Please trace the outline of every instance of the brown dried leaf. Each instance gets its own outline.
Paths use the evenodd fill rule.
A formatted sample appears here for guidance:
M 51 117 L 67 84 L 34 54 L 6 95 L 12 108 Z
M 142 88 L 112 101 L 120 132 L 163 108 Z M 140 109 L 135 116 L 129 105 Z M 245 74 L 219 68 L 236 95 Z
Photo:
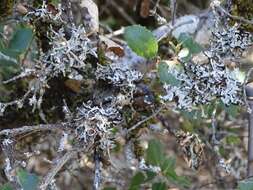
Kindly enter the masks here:
M 100 35 L 99 37 L 102 43 L 103 41 L 106 46 L 106 51 L 110 51 L 117 55 L 117 56 L 122 57 L 124 56 L 124 48 L 118 44 L 108 38 L 104 36 Z

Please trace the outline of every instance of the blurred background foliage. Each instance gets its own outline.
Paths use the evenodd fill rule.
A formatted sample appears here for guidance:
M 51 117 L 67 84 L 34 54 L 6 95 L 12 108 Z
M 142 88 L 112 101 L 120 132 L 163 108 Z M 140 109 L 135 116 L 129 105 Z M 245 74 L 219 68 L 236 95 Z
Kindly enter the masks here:
M 141 189 L 142 185 L 147 183 L 152 184 L 152 190 L 166 190 L 168 183 L 171 189 L 217 189 L 234 189 L 239 181 L 245 176 L 246 146 L 247 141 L 246 132 L 246 115 L 244 109 L 236 105 L 227 106 L 218 101 L 212 104 L 198 107 L 191 112 L 178 110 L 178 113 L 170 112 L 164 113 L 164 117 L 171 128 L 180 129 L 187 132 L 200 134 L 203 142 L 210 142 L 211 136 L 211 119 L 214 108 L 217 108 L 217 139 L 222 142 L 219 146 L 219 153 L 232 165 L 234 172 L 231 176 L 213 166 L 216 164 L 209 150 L 204 161 L 204 165 L 197 171 L 190 169 L 182 158 L 182 154 L 174 136 L 166 134 L 150 134 L 144 130 L 137 135 L 140 141 L 144 141 L 148 143 L 148 147 L 143 154 L 145 155 L 145 160 L 148 164 L 160 166 L 161 170 L 159 175 L 153 172 L 147 171 L 138 171 L 133 174 L 130 171 L 125 177 L 128 183 L 124 189 L 135 190 Z M 36 42 L 36 34 L 33 26 L 19 21 L 13 10 L 14 5 L 14 1 L 10 0 L 5 0 L 0 3 L 0 14 L 2 21 L 0 24 L 0 81 L 6 80 L 19 73 L 21 64 L 31 64 L 38 56 L 38 45 Z M 99 7 L 101 34 L 109 33 L 122 27 L 137 24 L 143 25 L 152 30 L 159 26 L 153 16 L 145 15 L 141 9 L 143 2 L 150 2 L 149 7 L 154 7 L 156 1 L 134 0 L 97 0 L 96 2 Z M 29 111 L 21 113 L 14 109 L 10 109 L 5 119 L 0 118 L 0 125 L 1 129 L 14 127 L 23 125 L 27 120 L 31 123 L 39 123 L 40 120 L 37 112 L 34 116 L 28 115 Z M 210 2 L 207 0 L 178 0 L 177 13 L 177 17 L 189 14 L 200 14 L 207 10 Z M 64 177 L 60 177 L 60 189 L 90 189 L 90 177 L 87 173 L 91 172 L 90 167 L 75 174 L 75 178 L 68 181 L 64 181 Z M 0 82 L 0 101 L 7 102 L 19 97 L 23 94 L 27 83 L 25 79 L 15 84 L 10 84 L 6 85 Z M 185 48 L 189 49 L 189 56 L 200 52 L 204 47 L 195 41 L 191 35 L 183 34 L 177 39 L 168 39 L 171 42 L 175 41 L 175 45 L 181 44 L 180 49 Z M 233 0 L 232 13 L 247 18 L 252 18 L 253 11 L 253 4 L 251 0 Z M 71 96 L 73 108 L 84 94 L 75 92 L 63 84 L 63 92 L 55 92 L 52 87 L 47 95 L 53 98 L 46 103 L 45 107 L 50 107 L 50 101 L 57 101 L 54 94 L 60 94 L 64 97 Z M 20 183 L 25 190 L 34 189 L 38 182 L 38 177 L 21 169 L 18 173 Z M 164 17 L 168 22 L 171 18 L 170 0 L 161 0 L 158 7 L 158 13 Z M 176 80 L 163 71 L 167 64 L 160 64 L 158 70 L 160 80 L 155 82 L 162 83 L 166 82 L 177 84 Z M 165 40 L 159 43 L 159 48 L 161 44 L 168 48 L 164 51 L 160 48 L 158 51 L 159 56 L 169 59 L 172 57 L 171 51 L 174 47 Z M 56 108 L 51 108 L 46 112 L 51 116 L 49 121 L 55 121 L 63 117 L 61 112 L 55 112 Z M 24 0 L 20 2 L 30 5 L 33 2 L 33 7 L 37 7 L 41 6 L 42 1 Z M 73 3 L 73 11 L 77 16 L 76 22 L 81 22 L 81 18 L 78 12 L 78 5 Z M 152 120 L 146 125 L 161 125 L 160 120 Z M 243 190 L 248 189 L 253 189 L 244 183 L 240 183 L 239 188 Z M 40 174 L 39 169 L 47 166 L 39 166 L 32 169 L 33 172 Z M 7 190 L 11 189 L 6 183 L 0 190 Z M 246 29 L 252 32 L 252 26 L 242 25 Z M 119 142 L 116 154 L 123 150 Z M 113 185 L 109 184 L 105 190 L 114 189 Z M 55 5 L 60 1 L 48 1 Z M 2 176 L 0 181 L 2 185 L 5 180 Z M 57 81 L 52 81 L 52 84 L 58 85 Z M 36 142 L 32 137 L 29 141 Z M 153 139 L 162 139 L 160 141 Z

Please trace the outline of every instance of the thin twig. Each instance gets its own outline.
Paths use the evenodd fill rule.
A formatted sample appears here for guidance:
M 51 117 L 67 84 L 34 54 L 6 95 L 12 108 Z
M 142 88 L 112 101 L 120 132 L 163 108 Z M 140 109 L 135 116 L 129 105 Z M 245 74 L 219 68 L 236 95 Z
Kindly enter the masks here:
M 252 113 L 248 113 L 249 120 L 248 125 L 248 160 L 247 171 L 247 175 L 248 177 L 252 177 L 253 175 L 253 113 L 251 112 Z M 252 111 L 253 108 L 253 101 L 251 100 L 249 100 L 249 104 Z
M 4 54 L 5 53 L 0 52 L 0 58 L 4 60 L 9 61 L 13 63 L 18 64 L 17 60 L 9 56 Z
M 218 140 L 216 138 L 216 127 L 217 129 L 216 124 L 217 126 L 216 121 L 216 117 L 215 119 L 216 115 L 216 105 L 215 108 L 212 113 L 211 121 L 212 129 L 212 142 L 214 145 L 218 144 Z
M 40 186 L 40 189 L 42 190 L 46 190 L 49 184 L 51 183 L 55 176 L 59 171 L 65 164 L 68 161 L 76 155 L 77 151 L 75 150 L 70 150 L 72 151 L 68 151 L 64 156 L 60 158 L 61 159 L 57 161 L 57 163 L 49 172 L 44 178 Z
M 248 82 L 250 76 L 253 71 L 253 67 L 251 68 L 250 68 L 245 77 L 243 85 L 243 96 L 246 107 L 248 112 L 251 113 L 251 111 L 252 111 L 248 102 L 248 100 L 246 92 L 246 86 Z
M 130 132 L 136 129 L 143 124 L 154 117 L 161 112 L 164 108 L 164 106 L 161 106 L 159 109 L 150 116 L 140 121 L 130 128 L 129 127 L 128 132 Z
M 100 189 L 102 177 L 101 172 L 101 165 L 100 156 L 98 152 L 97 151 L 96 149 L 94 153 L 95 170 L 95 175 L 93 184 L 93 188 L 94 190 L 98 190 Z
M 7 84 L 14 81 L 27 77 L 35 73 L 35 70 L 33 69 L 29 69 L 31 70 L 26 70 L 26 71 L 21 73 L 21 74 L 15 76 L 7 80 L 3 81 L 3 84 Z
M 7 142 L 4 143 L 3 141 L 1 144 L 1 146 L 0 146 L 5 156 L 7 162 L 4 170 L 5 172 L 5 174 L 8 179 L 15 188 L 15 189 L 19 189 L 20 187 L 19 183 L 17 181 L 17 177 L 13 175 L 14 170 L 15 172 L 16 166 L 16 161 L 13 151 L 14 153 L 14 146 L 15 146 L 14 142 L 10 139 L 5 139 Z M 9 142 L 7 141 L 10 140 Z
M 253 21 L 249 20 L 239 16 L 233 15 L 232 15 L 229 13 L 224 9 L 220 6 L 218 6 L 219 10 L 220 10 L 226 15 L 234 20 L 235 20 L 249 24 L 253 25 Z
M 248 159 L 247 172 L 247 176 L 249 177 L 253 176 L 253 111 L 252 113 L 253 105 L 253 87 L 252 83 L 249 83 L 244 89 L 246 95 L 245 95 L 247 99 L 246 98 L 247 105 L 250 110 L 250 112 L 248 114 Z M 250 73 L 249 75 L 246 77 L 249 77 Z M 248 81 L 244 82 L 247 83 L 247 82 Z M 249 72 L 251 72 L 250 70 Z
M 194 22 L 193 20 L 189 20 L 189 21 L 182 22 L 177 24 L 177 21 L 173 27 L 171 22 L 167 23 L 169 24 L 163 25 L 160 27 L 154 30 L 153 33 L 157 40 L 160 41 L 164 38 L 168 36 L 170 34 L 176 29 L 179 27 L 180 27 L 186 24 L 190 24 Z
M 112 33 L 105 35 L 106 37 L 111 38 L 115 36 L 122 35 L 124 33 L 125 27 L 121 27 L 120 29 L 112 32 Z
M 170 2 L 171 16 L 172 22 L 171 20 L 172 26 L 175 24 L 176 14 L 177 4 L 176 0 L 171 0 Z
M 137 23 L 124 11 L 124 10 L 120 5 L 113 0 L 110 0 L 109 2 L 115 9 L 116 10 L 121 14 L 123 18 L 131 24 L 133 25 Z

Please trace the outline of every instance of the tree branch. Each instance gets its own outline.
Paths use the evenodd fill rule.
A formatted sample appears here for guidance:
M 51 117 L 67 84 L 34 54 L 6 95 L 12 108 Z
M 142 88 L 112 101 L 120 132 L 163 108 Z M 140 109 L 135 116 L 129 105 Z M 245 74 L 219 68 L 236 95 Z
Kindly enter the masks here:
M 66 128 L 66 124 L 65 123 L 61 123 L 59 124 L 43 124 L 32 126 L 25 126 L 18 128 L 11 129 L 7 129 L 0 131 L 0 136 L 6 135 L 10 136 L 14 136 L 30 132 L 35 131 L 43 131 L 64 129 Z

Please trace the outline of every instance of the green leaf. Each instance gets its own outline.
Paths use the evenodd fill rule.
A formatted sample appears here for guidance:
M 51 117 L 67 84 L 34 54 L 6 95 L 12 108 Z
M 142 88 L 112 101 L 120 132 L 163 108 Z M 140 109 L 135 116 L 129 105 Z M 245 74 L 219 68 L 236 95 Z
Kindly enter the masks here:
M 5 48 L 5 44 L 4 40 L 0 38 L 0 49 L 1 49 Z
M 145 175 L 141 172 L 137 172 L 132 179 L 131 182 L 129 190 L 139 190 L 141 183 L 142 185 L 145 181 Z
M 158 183 L 153 183 L 152 186 L 152 190 L 166 190 L 166 183 L 162 182 Z
M 154 172 L 148 170 L 144 172 L 146 172 L 146 177 L 145 182 L 151 181 L 153 178 L 154 180 L 154 178 L 157 174 Z
M 33 37 L 33 32 L 31 28 L 27 27 L 21 27 L 19 26 L 14 33 L 8 45 L 3 44 L 3 43 L 0 38 L 0 75 L 4 75 L 4 78 L 9 78 L 20 69 L 20 66 L 17 61 L 20 55 L 25 53 L 28 49 L 32 41 Z
M 188 179 L 183 176 L 178 176 L 176 172 L 175 171 L 175 165 L 176 160 L 173 158 L 166 158 L 165 160 L 164 158 L 163 164 L 161 166 L 162 172 L 165 177 L 167 177 L 168 180 L 170 180 L 174 183 L 176 183 L 182 186 L 188 187 L 190 183 Z
M 8 183 L 7 183 L 1 187 L 0 190 L 13 190 L 12 186 Z
M 106 187 L 102 190 L 118 190 L 114 187 Z
M 226 137 L 226 142 L 231 145 L 237 145 L 241 143 L 241 140 L 238 136 L 232 135 Z
M 29 173 L 26 171 L 22 169 L 20 169 L 17 174 L 19 182 L 21 186 L 24 190 L 37 190 L 38 183 L 39 179 L 38 181 L 38 176 L 37 176 L 34 174 Z
M 183 44 L 182 45 L 183 47 L 188 49 L 190 53 L 191 54 L 196 54 L 202 51 L 203 48 L 196 42 L 193 39 L 189 34 L 185 33 L 181 33 L 178 39 L 179 42 Z
M 166 173 L 170 171 L 170 170 L 174 170 L 175 169 L 175 165 L 176 161 L 174 158 L 165 158 L 161 166 L 161 168 L 162 172 Z
M 11 40 L 10 39 L 9 48 L 13 53 L 13 54 L 17 56 L 25 52 L 29 47 L 32 41 L 33 37 L 33 32 L 31 28 L 29 27 L 19 27 L 15 32 Z
M 165 153 L 164 155 L 164 150 L 162 145 L 158 140 L 154 139 L 149 141 L 148 148 L 146 152 L 146 157 L 145 161 L 149 164 L 153 165 L 158 166 L 160 167 L 163 175 L 164 176 L 169 180 L 182 186 L 187 187 L 188 187 L 190 182 L 189 181 L 188 179 L 182 176 L 178 176 L 175 171 L 175 162 L 176 162 L 174 158 L 166 158 Z
M 179 86 L 181 83 L 182 82 L 175 78 L 175 76 L 170 72 L 169 72 L 172 68 L 173 67 L 178 70 L 180 70 L 180 67 L 179 66 L 175 66 L 175 63 L 174 65 L 170 65 L 164 62 L 160 62 L 158 66 L 158 74 L 161 82 L 164 83 L 171 84 L 169 85 L 175 86 Z
M 155 57 L 158 51 L 158 43 L 152 32 L 145 28 L 145 27 L 138 25 L 134 25 L 132 26 L 126 27 L 124 34 L 124 37 L 127 42 L 128 46 L 138 55 L 147 58 L 151 58 Z
M 240 181 L 238 184 L 238 186 L 239 190 L 253 190 L 253 180 L 251 179 L 245 179 L 247 180 Z
M 148 146 L 146 157 L 146 162 L 149 164 L 159 166 L 161 165 L 164 159 L 164 153 L 162 145 L 158 140 L 152 139 L 154 140 L 150 140 Z

